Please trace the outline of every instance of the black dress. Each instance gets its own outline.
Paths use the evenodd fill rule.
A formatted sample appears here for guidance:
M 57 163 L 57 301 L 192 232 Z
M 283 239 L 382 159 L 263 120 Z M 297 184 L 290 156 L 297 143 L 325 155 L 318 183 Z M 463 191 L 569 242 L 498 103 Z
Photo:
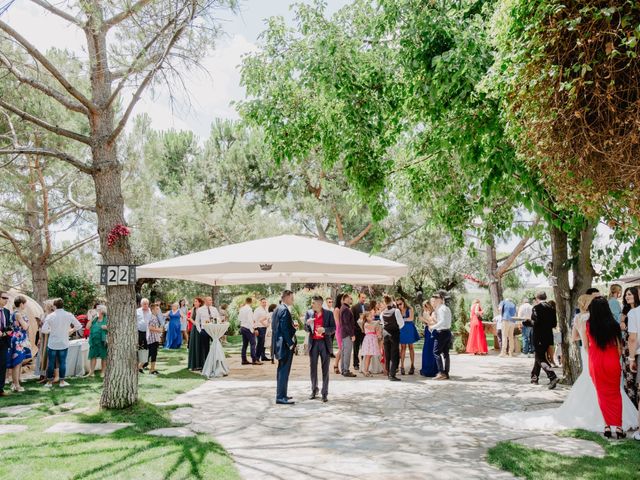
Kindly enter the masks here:
M 200 337 L 200 333 L 196 327 L 192 326 L 189 339 L 188 352 L 188 368 L 191 370 L 200 370 L 204 367 L 205 357 L 202 351 Z M 191 318 L 195 323 L 196 313 L 196 309 L 194 308 L 191 313 Z

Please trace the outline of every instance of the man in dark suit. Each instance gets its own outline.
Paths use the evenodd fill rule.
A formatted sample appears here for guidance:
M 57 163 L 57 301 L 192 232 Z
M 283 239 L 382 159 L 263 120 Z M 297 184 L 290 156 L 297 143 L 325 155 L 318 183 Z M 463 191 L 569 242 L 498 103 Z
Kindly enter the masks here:
M 531 384 L 538 384 L 540 369 L 544 370 L 550 382 L 548 389 L 554 389 L 559 381 L 555 373 L 552 369 L 547 359 L 547 348 L 554 343 L 553 334 L 553 330 L 557 325 L 556 311 L 547 301 L 547 296 L 545 292 L 538 292 L 536 296 L 535 304 L 532 311 L 531 320 L 531 325 L 528 325 L 528 321 L 522 322 L 527 326 L 533 326 L 533 331 L 532 335 L 535 352 L 535 360 L 533 369 L 531 373 Z
M 274 327 L 273 334 L 275 349 L 275 357 L 278 361 L 277 374 L 277 381 L 276 404 L 292 405 L 296 402 L 291 401 L 287 394 L 288 383 L 296 342 L 296 329 L 289 308 L 293 303 L 293 293 L 289 290 L 285 290 L 282 295 L 282 301 L 273 314 L 273 323 Z
M 323 298 L 320 296 L 314 296 L 312 304 L 312 315 L 305 322 L 305 329 L 309 334 L 309 351 L 310 365 L 311 387 L 312 392 L 309 399 L 315 399 L 319 393 L 318 384 L 318 356 L 321 360 L 322 374 L 322 401 L 327 403 L 328 399 L 329 369 L 330 365 L 330 356 L 332 337 L 336 327 L 333 313 L 322 308 Z
M 366 303 L 367 298 L 365 293 L 360 293 L 359 296 L 358 302 L 352 306 L 352 312 L 354 320 L 356 324 L 355 329 L 355 340 L 353 346 L 353 361 L 355 371 L 360 371 L 360 361 L 359 352 L 365 336 L 364 331 L 360 328 L 358 323 L 360 316 L 368 310 L 368 306 Z
M 10 340 L 11 338 L 9 334 L 12 330 L 10 320 L 10 312 L 6 307 L 9 300 L 9 296 L 6 292 L 0 291 L 0 397 L 6 396 L 4 389 L 6 378 L 7 353 L 10 346 Z

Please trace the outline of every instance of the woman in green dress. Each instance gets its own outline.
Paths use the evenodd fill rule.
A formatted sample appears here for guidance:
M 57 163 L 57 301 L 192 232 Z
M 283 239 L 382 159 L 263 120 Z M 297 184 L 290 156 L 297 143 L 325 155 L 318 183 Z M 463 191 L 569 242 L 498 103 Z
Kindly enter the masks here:
M 96 366 L 97 358 L 101 358 L 101 369 L 103 376 L 106 369 L 107 355 L 107 311 L 106 306 L 102 305 L 96 306 L 97 316 L 89 320 L 87 327 L 89 330 L 89 352 L 88 357 L 90 360 L 90 370 L 87 376 L 93 376 Z

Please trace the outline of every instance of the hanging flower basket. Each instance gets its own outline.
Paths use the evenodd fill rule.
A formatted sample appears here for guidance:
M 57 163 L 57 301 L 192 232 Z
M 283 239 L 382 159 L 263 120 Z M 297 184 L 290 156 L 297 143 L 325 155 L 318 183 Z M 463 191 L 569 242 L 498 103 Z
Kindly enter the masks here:
M 107 239 L 107 243 L 108 247 L 112 247 L 118 243 L 122 239 L 129 236 L 131 232 L 129 228 L 121 224 L 116 224 L 113 228 L 109 233 Z

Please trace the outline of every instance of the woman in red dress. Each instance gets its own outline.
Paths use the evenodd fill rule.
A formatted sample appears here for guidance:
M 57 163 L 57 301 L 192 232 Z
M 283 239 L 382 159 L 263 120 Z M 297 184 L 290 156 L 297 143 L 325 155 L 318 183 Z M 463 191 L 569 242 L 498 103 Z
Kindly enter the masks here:
M 486 355 L 488 352 L 488 348 L 482 320 L 483 311 L 479 299 L 475 299 L 472 305 L 470 313 L 470 332 L 466 348 L 466 352 L 475 354 Z
M 612 437 L 611 427 L 615 425 L 617 438 L 624 438 L 626 435 L 622 429 L 622 399 L 620 386 L 621 372 L 620 356 L 622 349 L 622 339 L 620 326 L 615 320 L 606 299 L 602 297 L 595 297 L 589 307 L 589 319 L 587 323 L 588 345 L 588 351 L 590 374 L 597 393 L 598 401 L 605 423 L 604 435 L 608 438 Z

